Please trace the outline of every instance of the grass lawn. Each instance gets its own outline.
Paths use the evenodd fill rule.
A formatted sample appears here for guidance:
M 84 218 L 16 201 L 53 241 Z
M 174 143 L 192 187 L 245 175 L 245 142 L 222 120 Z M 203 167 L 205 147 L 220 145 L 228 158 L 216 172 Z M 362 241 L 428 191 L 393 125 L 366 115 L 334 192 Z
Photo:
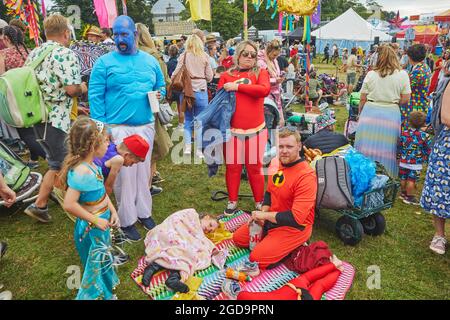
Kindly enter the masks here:
M 357 270 L 354 283 L 346 299 L 450 299 L 450 250 L 442 257 L 430 251 L 428 247 L 434 232 L 431 215 L 424 213 L 419 207 L 409 206 L 397 201 L 392 209 L 384 212 L 387 222 L 387 229 L 384 235 L 377 237 L 365 236 L 361 242 L 355 247 L 344 246 L 334 233 L 334 227 L 338 214 L 331 212 L 323 212 L 314 229 L 312 241 L 322 240 L 328 243 L 332 251 L 340 258 L 353 264 Z M 8 242 L 9 250 L 0 263 L 0 283 L 4 284 L 6 290 L 13 291 L 13 299 L 74 299 L 77 293 L 76 289 L 68 289 L 66 282 L 71 274 L 66 273 L 69 266 L 81 264 L 73 242 L 73 224 L 58 205 L 50 202 L 50 210 L 53 220 L 50 224 L 44 224 L 34 221 L 23 213 L 24 207 L 15 206 L 11 209 L 0 208 L 0 239 Z M 159 223 L 170 214 L 180 209 L 192 207 L 202 211 L 221 213 L 227 201 L 214 202 L 209 199 L 212 191 L 225 189 L 224 168 L 220 167 L 218 176 L 208 179 L 206 165 L 173 165 L 169 156 L 165 161 L 158 164 L 158 169 L 166 180 L 162 185 L 164 192 L 153 199 L 153 218 Z M 149 299 L 129 278 L 144 250 L 144 245 L 143 241 L 133 244 L 126 244 L 125 248 L 132 260 L 118 269 L 121 284 L 117 289 L 118 299 Z M 379 266 L 381 274 L 381 288 L 370 290 L 366 284 L 371 274 L 367 269 L 372 266 Z M 339 122 L 338 130 L 342 131 L 347 112 L 344 107 L 338 107 L 336 111 Z M 251 210 L 254 203 L 247 198 L 240 202 L 240 208 Z M 335 69 L 331 66 L 317 65 L 320 73 L 324 72 L 333 73 Z M 242 182 L 241 193 L 250 194 L 248 182 Z M 145 230 L 139 225 L 140 234 L 145 237 Z M 447 234 L 450 234 L 450 227 L 447 223 Z M 346 79 L 340 74 L 339 79 Z M 41 172 L 45 167 L 43 162 Z

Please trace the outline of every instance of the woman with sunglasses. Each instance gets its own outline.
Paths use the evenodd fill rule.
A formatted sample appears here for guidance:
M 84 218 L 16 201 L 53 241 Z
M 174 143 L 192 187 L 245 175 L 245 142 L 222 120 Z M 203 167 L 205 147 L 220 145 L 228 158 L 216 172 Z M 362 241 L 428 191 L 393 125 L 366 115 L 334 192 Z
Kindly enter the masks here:
M 242 169 L 244 162 L 247 170 L 250 183 L 257 209 L 260 209 L 264 196 L 264 177 L 262 171 L 262 161 L 268 135 L 265 128 L 264 107 L 264 99 L 270 91 L 269 73 L 257 66 L 257 45 L 251 41 L 243 41 L 237 47 L 234 55 L 235 67 L 222 74 L 218 84 L 218 89 L 223 88 L 227 91 L 236 91 L 236 109 L 231 120 L 231 129 L 232 137 L 224 146 L 224 156 L 226 163 L 226 183 L 229 196 L 229 200 L 225 214 L 232 215 L 237 208 L 238 196 Z
M 280 127 L 284 126 L 284 118 L 282 110 L 281 95 L 281 84 L 284 80 L 279 67 L 277 59 L 281 52 L 281 48 L 279 43 L 277 40 L 273 40 L 269 42 L 264 50 L 259 51 L 258 56 L 258 65 L 261 69 L 265 69 L 269 72 L 270 78 L 270 82 L 271 88 L 269 97 L 274 100 L 277 105 L 280 112 Z

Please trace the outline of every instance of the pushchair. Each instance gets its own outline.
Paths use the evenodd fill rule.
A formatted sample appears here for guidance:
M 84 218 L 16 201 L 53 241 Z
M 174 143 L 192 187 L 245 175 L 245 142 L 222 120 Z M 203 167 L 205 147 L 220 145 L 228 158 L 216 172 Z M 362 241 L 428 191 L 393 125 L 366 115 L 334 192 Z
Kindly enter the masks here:
M 349 115 L 345 125 L 344 133 L 347 138 L 351 143 L 353 145 L 355 138 L 356 133 L 356 129 L 359 117 L 359 113 L 360 93 L 358 92 L 354 92 L 349 96 L 348 103 L 348 109 Z
M 0 170 L 7 184 L 12 190 L 16 192 L 16 203 L 28 203 L 32 201 L 36 198 L 33 194 L 39 187 L 42 182 L 42 175 L 37 172 L 32 172 L 31 170 L 15 152 L 10 149 L 7 145 L 0 141 Z M 4 207 L 4 201 L 0 201 L 0 207 Z

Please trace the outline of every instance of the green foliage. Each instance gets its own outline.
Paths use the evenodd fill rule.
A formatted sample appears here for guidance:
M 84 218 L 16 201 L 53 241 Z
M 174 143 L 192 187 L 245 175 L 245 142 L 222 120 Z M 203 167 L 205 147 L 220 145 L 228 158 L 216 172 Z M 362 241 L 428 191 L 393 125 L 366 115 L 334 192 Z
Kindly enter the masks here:
M 203 20 L 195 22 L 199 29 L 211 31 L 220 32 L 221 36 L 225 39 L 229 39 L 239 35 L 243 28 L 243 12 L 242 8 L 237 7 L 236 4 L 231 4 L 226 0 L 214 0 L 212 4 L 212 22 Z M 191 17 L 189 6 L 181 14 L 183 20 L 187 20 Z
M 266 10 L 264 5 L 261 6 L 259 11 L 257 12 L 255 7 L 248 1 L 248 27 L 254 26 L 259 30 L 271 30 L 278 29 L 278 14 L 273 20 L 271 16 L 275 11 L 272 9 Z M 243 0 L 236 0 L 235 5 L 243 11 Z
M 355 11 L 361 16 L 365 19 L 371 15 L 367 11 L 366 7 L 362 4 L 357 1 L 349 0 L 322 0 L 322 21 L 325 21 L 329 19 L 332 20 L 351 8 Z

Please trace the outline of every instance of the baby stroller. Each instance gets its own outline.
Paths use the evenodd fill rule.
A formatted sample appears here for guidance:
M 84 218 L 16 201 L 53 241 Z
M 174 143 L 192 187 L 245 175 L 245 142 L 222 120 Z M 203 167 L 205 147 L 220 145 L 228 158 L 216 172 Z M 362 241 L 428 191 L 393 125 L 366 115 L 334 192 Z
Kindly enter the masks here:
M 10 149 L 7 145 L 0 141 L 0 170 L 7 184 L 12 190 L 16 192 L 16 203 L 27 203 L 32 201 L 36 198 L 32 195 L 39 187 L 42 181 L 42 175 L 37 172 L 32 172 L 30 168 L 26 165 L 18 155 Z M 0 207 L 4 206 L 4 201 L 0 201 Z
M 354 92 L 349 96 L 348 103 L 348 107 L 349 115 L 345 125 L 344 133 L 351 143 L 353 145 L 355 139 L 357 123 L 358 122 L 359 114 L 360 93 L 358 92 Z

